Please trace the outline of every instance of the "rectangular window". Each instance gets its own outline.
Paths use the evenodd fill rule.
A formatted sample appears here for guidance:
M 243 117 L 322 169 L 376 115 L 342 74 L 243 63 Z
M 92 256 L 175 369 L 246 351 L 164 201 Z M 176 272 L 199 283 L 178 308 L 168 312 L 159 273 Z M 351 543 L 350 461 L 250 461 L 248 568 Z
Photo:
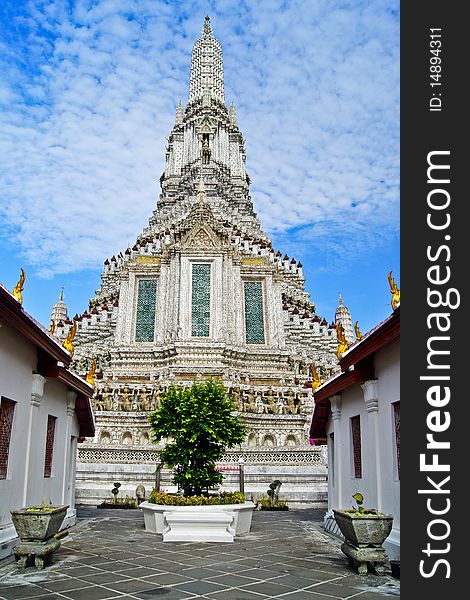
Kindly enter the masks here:
M 246 281 L 244 284 L 245 308 L 245 317 L 246 339 L 246 344 L 265 344 L 263 302 L 263 290 L 261 282 Z
M 135 340 L 138 342 L 153 342 L 155 334 L 156 291 L 156 280 L 139 279 L 138 288 L 137 311 L 136 319 Z
M 192 320 L 191 335 L 194 337 L 209 337 L 210 333 L 210 295 L 211 273 L 211 264 L 192 264 Z
M 0 479 L 6 479 L 8 468 L 8 462 L 12 428 L 14 412 L 16 403 L 7 399 L 2 397 L 0 401 Z
M 57 418 L 51 415 L 48 415 L 46 438 L 45 460 L 44 469 L 44 477 L 51 477 L 52 473 L 53 454 L 56 423 Z
M 361 444 L 361 433 L 360 416 L 355 416 L 351 418 L 352 451 L 353 449 L 353 470 L 355 478 L 362 478 L 362 467 Z
M 396 460 L 398 479 L 400 479 L 400 402 L 396 402 L 391 406 L 393 406 L 394 426 L 395 440 Z

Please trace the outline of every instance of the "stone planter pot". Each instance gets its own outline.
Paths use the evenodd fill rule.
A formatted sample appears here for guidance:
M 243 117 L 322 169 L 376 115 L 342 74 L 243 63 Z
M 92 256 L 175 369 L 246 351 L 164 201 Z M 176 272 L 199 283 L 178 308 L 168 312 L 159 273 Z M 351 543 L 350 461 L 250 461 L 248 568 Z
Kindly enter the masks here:
M 36 568 L 43 568 L 46 562 L 54 551 L 60 547 L 60 542 L 54 537 L 59 531 L 67 512 L 68 505 L 56 507 L 52 510 L 42 510 L 28 511 L 26 507 L 15 511 L 11 511 L 12 520 L 21 543 L 15 548 L 15 557 L 21 567 L 25 567 L 29 562 L 34 561 Z
M 345 539 L 341 549 L 348 558 L 350 565 L 357 567 L 358 574 L 367 575 L 369 566 L 375 574 L 384 574 L 384 564 L 388 558 L 382 545 L 392 530 L 393 515 L 380 515 L 374 514 L 354 515 L 347 511 L 333 509 L 335 520 Z
M 255 507 L 253 503 L 248 501 L 240 504 L 194 506 L 181 506 L 159 505 L 143 501 L 138 507 L 143 511 L 146 531 L 163 535 L 163 541 L 233 542 L 235 536 L 244 534 L 249 532 L 251 527 L 252 514 Z

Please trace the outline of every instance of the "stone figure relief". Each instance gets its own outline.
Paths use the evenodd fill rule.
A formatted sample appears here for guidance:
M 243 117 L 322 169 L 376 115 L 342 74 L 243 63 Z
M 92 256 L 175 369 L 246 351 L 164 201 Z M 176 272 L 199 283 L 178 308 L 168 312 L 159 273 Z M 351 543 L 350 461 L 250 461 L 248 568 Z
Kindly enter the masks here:
M 129 386 L 125 386 L 122 391 L 120 403 L 120 409 L 127 412 L 131 410 L 132 408 L 132 402 L 130 396 L 130 391 L 128 387 Z

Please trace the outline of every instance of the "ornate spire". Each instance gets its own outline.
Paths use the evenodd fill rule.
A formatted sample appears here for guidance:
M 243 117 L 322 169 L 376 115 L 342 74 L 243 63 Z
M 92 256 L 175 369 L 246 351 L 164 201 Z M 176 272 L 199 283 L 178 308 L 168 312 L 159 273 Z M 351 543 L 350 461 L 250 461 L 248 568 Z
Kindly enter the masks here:
M 204 35 L 207 35 L 212 33 L 212 30 L 210 22 L 210 18 L 207 14 L 205 17 L 204 29 L 203 30 Z
M 59 299 L 53 307 L 51 314 L 51 325 L 54 324 L 54 329 L 60 322 L 64 323 L 68 319 L 67 310 L 67 306 L 63 300 L 64 294 L 64 289 L 62 285 L 61 291 L 59 295 Z
M 213 34 L 209 17 L 206 16 L 202 36 L 195 43 L 193 47 L 192 54 L 190 78 L 190 87 L 188 103 L 192 103 L 203 99 L 206 83 L 208 88 L 209 98 L 225 104 L 224 89 L 224 79 L 223 68 L 222 49 L 220 44 Z
M 182 105 L 181 100 L 180 100 L 178 105 L 176 109 L 176 113 L 175 122 L 176 125 L 181 125 L 183 122 L 184 114 Z
M 232 100 L 229 111 L 229 117 L 230 123 L 232 127 L 238 127 L 237 120 L 237 114 L 235 106 Z
M 348 308 L 344 305 L 342 297 L 341 292 L 337 292 L 339 293 L 339 303 L 335 315 L 335 325 L 341 324 L 344 333 L 345 339 L 348 344 L 354 343 L 354 338 L 352 324 L 352 320 L 350 312 Z

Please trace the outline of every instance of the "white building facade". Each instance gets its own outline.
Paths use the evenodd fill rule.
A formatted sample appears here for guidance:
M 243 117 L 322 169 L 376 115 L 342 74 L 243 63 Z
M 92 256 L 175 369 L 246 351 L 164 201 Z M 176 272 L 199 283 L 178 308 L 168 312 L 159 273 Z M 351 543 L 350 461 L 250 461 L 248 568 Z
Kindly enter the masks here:
M 328 444 L 329 467 L 328 490 L 328 512 L 325 518 L 325 527 L 335 533 L 335 526 L 332 509 L 348 509 L 355 503 L 351 496 L 357 492 L 363 493 L 365 508 L 374 508 L 383 513 L 392 514 L 394 518 L 392 531 L 384 545 L 391 560 L 399 559 L 400 551 L 400 348 L 399 344 L 400 322 L 400 308 L 398 307 L 391 316 L 353 345 L 342 356 L 340 361 L 341 371 L 318 388 L 315 393 L 315 405 L 311 426 L 311 435 L 317 443 Z
M 42 501 L 56 505 L 69 505 L 64 526 L 70 526 L 76 522 L 75 500 L 75 486 L 77 443 L 95 432 L 90 399 L 93 393 L 92 387 L 67 368 L 71 356 L 54 338 L 22 309 L 21 305 L 7 290 L 0 286 L 0 559 L 10 555 L 18 540 L 11 518 L 11 510 L 33 505 L 41 505 Z

